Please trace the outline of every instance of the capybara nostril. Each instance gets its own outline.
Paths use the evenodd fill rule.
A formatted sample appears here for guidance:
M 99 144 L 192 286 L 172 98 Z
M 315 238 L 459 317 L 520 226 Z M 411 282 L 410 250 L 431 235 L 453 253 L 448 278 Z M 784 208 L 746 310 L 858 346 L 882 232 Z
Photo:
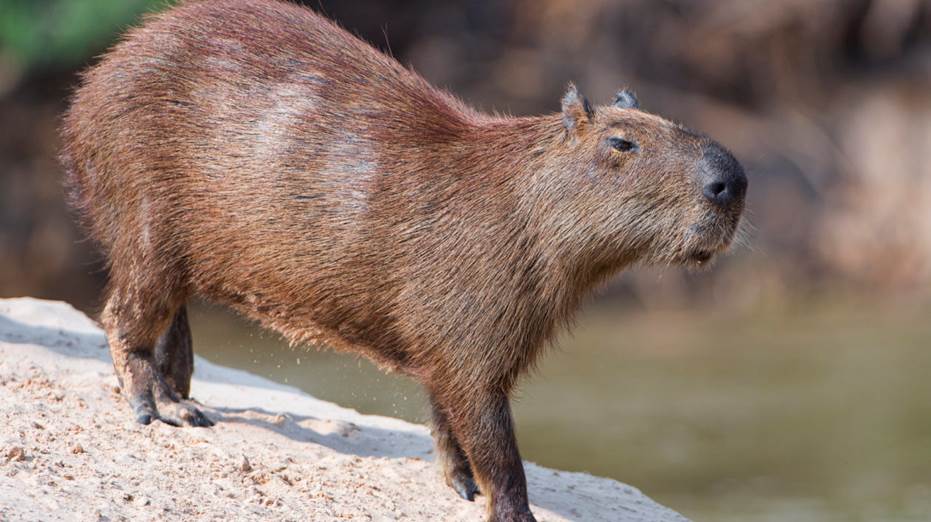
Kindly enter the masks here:
M 700 173 L 702 185 L 702 193 L 706 199 L 720 207 L 728 207 L 743 201 L 748 184 L 746 176 L 740 164 L 726 149 L 714 143 L 709 143 L 705 148 L 703 156 L 703 163 Z
M 718 181 L 714 181 L 706 185 L 703 189 L 703 193 L 709 200 L 715 201 L 719 198 L 723 196 L 726 191 L 727 193 L 727 186 L 724 182 Z
M 730 176 L 725 179 L 715 179 L 705 184 L 703 188 L 702 192 L 706 199 L 719 206 L 723 207 L 727 207 L 742 199 L 745 193 L 746 181 L 736 176 Z

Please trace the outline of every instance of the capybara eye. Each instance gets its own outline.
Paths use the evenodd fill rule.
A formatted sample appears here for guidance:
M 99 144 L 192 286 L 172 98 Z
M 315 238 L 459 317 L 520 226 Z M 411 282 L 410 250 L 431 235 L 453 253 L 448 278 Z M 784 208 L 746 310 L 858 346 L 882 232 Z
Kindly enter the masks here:
M 608 139 L 609 144 L 615 149 L 622 152 L 635 151 L 638 149 L 638 145 L 634 142 L 623 138 L 616 137 L 612 137 Z

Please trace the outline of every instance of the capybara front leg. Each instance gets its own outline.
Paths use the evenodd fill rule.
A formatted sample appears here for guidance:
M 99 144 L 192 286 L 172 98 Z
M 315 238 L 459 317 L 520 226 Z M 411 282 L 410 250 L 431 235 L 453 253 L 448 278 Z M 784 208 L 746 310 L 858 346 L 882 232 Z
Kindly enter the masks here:
M 474 479 L 470 463 L 464 451 L 454 435 L 447 415 L 435 398 L 431 393 L 432 423 L 432 432 L 435 444 L 438 462 L 444 475 L 447 485 L 454 489 L 460 497 L 473 502 L 475 494 L 480 493 Z
M 129 403 L 137 422 L 147 425 L 156 419 L 175 426 L 186 424 L 197 426 L 209 426 L 213 423 L 194 405 L 178 396 L 158 370 L 154 354 L 157 339 L 167 326 L 168 318 L 172 316 L 174 310 L 146 300 L 127 299 L 127 294 L 116 291 L 111 294 L 104 311 L 102 321 L 105 327 L 115 370 L 125 397 Z
M 441 404 L 448 413 L 455 437 L 464 449 L 483 494 L 488 498 L 488 520 L 495 522 L 528 522 L 536 521 L 529 508 L 525 475 L 514 433 L 508 397 L 503 392 L 473 391 L 458 393 L 441 398 Z

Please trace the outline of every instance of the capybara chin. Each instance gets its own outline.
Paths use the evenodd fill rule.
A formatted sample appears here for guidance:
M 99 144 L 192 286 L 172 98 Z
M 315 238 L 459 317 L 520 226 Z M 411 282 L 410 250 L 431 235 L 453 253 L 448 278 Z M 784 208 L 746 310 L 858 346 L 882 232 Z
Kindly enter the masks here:
M 311 10 L 274 0 L 220 0 L 187 3 L 147 19 L 87 71 L 64 119 L 62 156 L 73 199 L 91 236 L 101 244 L 109 264 L 109 283 L 102 318 L 120 384 L 138 421 L 207 426 L 212 422 L 187 399 L 192 369 L 191 337 L 184 305 L 195 294 L 227 305 L 298 344 L 318 343 L 363 354 L 424 384 L 432 405 L 434 437 L 448 484 L 468 500 L 480 492 L 487 497 L 491 520 L 532 520 L 508 399 L 515 382 L 593 286 L 633 262 L 700 265 L 728 247 L 742 214 L 747 181 L 739 164 L 724 148 L 702 135 L 640 110 L 633 94 L 623 90 L 610 105 L 594 107 L 571 85 L 562 99 L 561 113 L 534 117 L 504 117 L 481 114 Z

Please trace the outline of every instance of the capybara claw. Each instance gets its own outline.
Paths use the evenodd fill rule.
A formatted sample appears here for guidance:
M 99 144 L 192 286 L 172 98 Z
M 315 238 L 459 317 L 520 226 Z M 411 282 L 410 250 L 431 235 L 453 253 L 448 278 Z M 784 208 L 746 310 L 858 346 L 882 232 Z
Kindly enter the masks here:
M 163 416 L 159 416 L 158 419 L 163 423 L 170 426 L 175 427 L 181 427 L 182 425 L 181 423 L 176 420 L 172 418 Z
M 139 397 L 130 398 L 130 402 L 136 422 L 142 425 L 148 425 L 158 418 L 157 412 L 151 398 L 144 395 Z
M 468 501 L 474 501 L 475 495 L 480 493 L 480 491 L 472 478 L 467 477 L 453 480 L 451 486 L 460 497 Z
M 207 417 L 204 413 L 199 410 L 195 408 L 193 411 L 191 418 L 187 420 L 191 426 L 200 427 L 212 427 L 215 423 Z
M 462 498 L 470 502 L 474 500 L 476 494 L 481 494 L 481 492 L 476 484 L 472 475 L 468 473 L 454 471 L 448 473 L 446 483 Z

